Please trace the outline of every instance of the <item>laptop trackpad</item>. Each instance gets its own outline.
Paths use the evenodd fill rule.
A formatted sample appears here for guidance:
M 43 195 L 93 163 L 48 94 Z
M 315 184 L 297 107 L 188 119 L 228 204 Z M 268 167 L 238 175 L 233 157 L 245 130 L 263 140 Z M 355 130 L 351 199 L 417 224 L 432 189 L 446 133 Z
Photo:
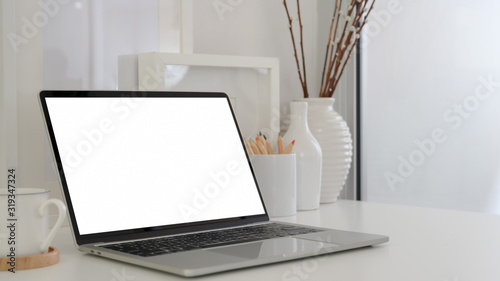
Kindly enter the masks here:
M 321 242 L 306 240 L 288 237 L 286 238 L 281 238 L 243 244 L 205 250 L 210 252 L 214 252 L 250 259 L 258 259 L 274 257 L 280 257 L 284 258 L 302 256 L 321 253 L 320 249 L 327 247 L 336 247 L 333 245 Z

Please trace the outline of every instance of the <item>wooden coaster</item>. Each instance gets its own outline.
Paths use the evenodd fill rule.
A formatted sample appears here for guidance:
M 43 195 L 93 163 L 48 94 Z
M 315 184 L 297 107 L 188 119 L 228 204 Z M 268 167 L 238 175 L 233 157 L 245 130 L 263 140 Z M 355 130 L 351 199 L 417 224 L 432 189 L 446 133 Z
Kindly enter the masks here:
M 15 259 L 15 271 L 19 270 L 39 268 L 49 266 L 58 263 L 60 257 L 58 248 L 53 247 L 49 247 L 48 253 L 33 256 L 25 257 L 19 257 Z M 0 259 L 0 271 L 8 271 L 11 267 L 10 263 L 10 258 L 5 257 Z

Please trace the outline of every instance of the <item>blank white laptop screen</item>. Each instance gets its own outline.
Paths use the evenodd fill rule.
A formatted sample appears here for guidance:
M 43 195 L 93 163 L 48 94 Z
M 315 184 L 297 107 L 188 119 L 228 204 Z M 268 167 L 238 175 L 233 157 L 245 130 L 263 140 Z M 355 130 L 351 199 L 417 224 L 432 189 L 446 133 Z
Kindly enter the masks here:
M 266 214 L 264 209 L 226 98 L 107 98 L 103 97 L 81 98 L 47 97 L 46 101 L 59 151 L 79 230 L 81 235 L 140 228 Z

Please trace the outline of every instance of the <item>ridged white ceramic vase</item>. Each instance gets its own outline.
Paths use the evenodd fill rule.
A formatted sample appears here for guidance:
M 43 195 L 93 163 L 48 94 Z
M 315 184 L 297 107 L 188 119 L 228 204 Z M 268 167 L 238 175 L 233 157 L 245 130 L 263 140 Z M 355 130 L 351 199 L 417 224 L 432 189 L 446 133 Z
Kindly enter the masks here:
M 333 108 L 335 98 L 306 98 L 299 100 L 308 102 L 308 122 L 310 130 L 320 144 L 322 151 L 322 166 L 321 203 L 328 203 L 335 202 L 339 196 L 347 178 L 352 160 L 353 150 L 351 133 L 347 124 L 343 119 Z
M 287 133 L 282 137 L 286 147 L 290 143 L 295 140 L 295 144 L 292 151 L 296 156 L 296 184 L 297 210 L 311 210 L 319 208 L 320 203 L 321 189 L 322 155 L 320 144 L 318 143 L 308 127 L 307 116 L 307 110 L 308 104 L 305 102 L 290 102 L 291 120 Z

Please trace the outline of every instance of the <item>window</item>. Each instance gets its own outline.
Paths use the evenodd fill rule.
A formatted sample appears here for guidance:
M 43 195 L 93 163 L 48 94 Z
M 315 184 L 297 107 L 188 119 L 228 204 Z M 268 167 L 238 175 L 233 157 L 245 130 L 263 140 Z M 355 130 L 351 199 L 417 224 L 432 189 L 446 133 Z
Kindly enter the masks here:
M 490 0 L 472 1 L 407 1 L 377 0 L 377 9 L 371 16 L 371 24 L 365 28 L 362 61 L 362 111 L 361 116 L 362 128 L 362 199 L 364 200 L 494 213 L 500 213 L 500 110 L 500 41 L 496 35 L 500 20 L 496 14 L 500 7 L 500 3 Z

